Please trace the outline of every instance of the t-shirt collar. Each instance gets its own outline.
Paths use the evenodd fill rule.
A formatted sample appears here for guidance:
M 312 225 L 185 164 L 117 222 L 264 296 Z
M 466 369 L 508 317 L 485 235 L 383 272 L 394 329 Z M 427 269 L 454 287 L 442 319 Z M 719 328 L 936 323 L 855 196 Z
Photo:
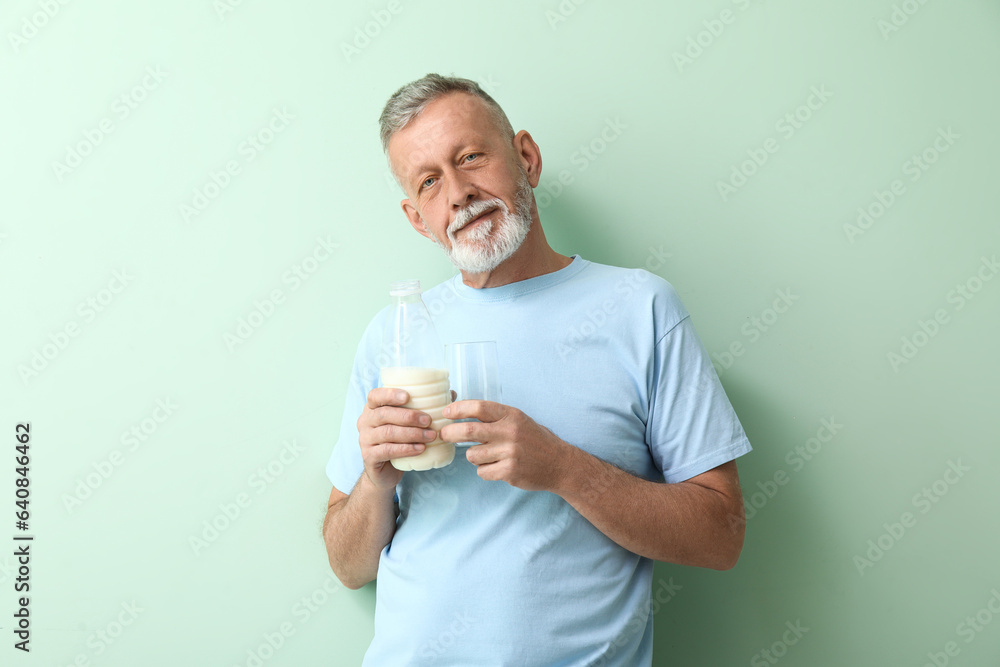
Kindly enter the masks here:
M 573 254 L 571 263 L 559 270 L 524 280 L 496 287 L 486 288 L 474 288 L 464 284 L 461 273 L 456 274 L 451 280 L 453 290 L 461 297 L 470 301 L 491 302 L 510 300 L 526 294 L 548 288 L 567 280 L 581 271 L 590 263 L 578 255 Z

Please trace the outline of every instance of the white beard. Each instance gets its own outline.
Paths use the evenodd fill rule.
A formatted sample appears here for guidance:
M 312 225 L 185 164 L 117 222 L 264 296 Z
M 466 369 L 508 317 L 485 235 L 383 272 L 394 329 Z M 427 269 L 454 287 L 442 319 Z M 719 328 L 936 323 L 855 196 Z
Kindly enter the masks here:
M 452 247 L 449 251 L 431 231 L 432 239 L 445 251 L 453 265 L 463 272 L 472 273 L 483 273 L 492 271 L 516 252 L 526 237 L 532 222 L 531 211 L 532 191 L 526 175 L 522 174 L 515 197 L 515 211 L 511 212 L 505 203 L 499 198 L 474 202 L 459 212 L 446 231 Z M 456 232 L 478 216 L 494 208 L 499 209 L 501 217 L 483 221 L 467 233 L 461 241 L 456 238 Z

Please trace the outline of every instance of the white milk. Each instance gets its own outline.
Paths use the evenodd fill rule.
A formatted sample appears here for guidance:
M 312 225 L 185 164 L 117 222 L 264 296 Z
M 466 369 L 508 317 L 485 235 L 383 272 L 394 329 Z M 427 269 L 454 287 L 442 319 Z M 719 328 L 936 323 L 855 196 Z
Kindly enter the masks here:
M 411 400 L 401 407 L 419 410 L 428 414 L 432 421 L 428 428 L 438 432 L 444 426 L 453 422 L 442 417 L 443 408 L 451 402 L 451 396 L 447 370 L 441 369 L 414 367 L 389 367 L 381 369 L 380 375 L 382 386 L 403 389 L 409 393 Z M 416 456 L 392 459 L 391 463 L 397 470 L 427 470 L 446 466 L 453 461 L 455 450 L 454 443 L 445 442 L 438 437 L 427 445 L 425 450 Z

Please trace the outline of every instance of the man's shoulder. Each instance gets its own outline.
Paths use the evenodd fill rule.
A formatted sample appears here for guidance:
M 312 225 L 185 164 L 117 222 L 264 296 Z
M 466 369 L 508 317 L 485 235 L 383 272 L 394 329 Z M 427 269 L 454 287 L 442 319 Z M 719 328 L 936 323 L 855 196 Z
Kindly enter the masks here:
M 634 324 L 640 326 L 651 317 L 658 338 L 688 316 L 688 311 L 673 285 L 666 279 L 644 268 L 630 268 L 590 262 L 585 271 L 581 271 L 581 278 L 591 283 L 584 286 L 587 293 L 592 294 L 603 303 L 613 300 L 616 309 L 633 314 L 638 319 Z
M 593 281 L 620 292 L 626 291 L 630 294 L 664 298 L 673 301 L 680 301 L 676 291 L 672 284 L 665 278 L 644 268 L 631 268 L 588 261 L 585 270 L 580 272 L 581 279 Z
M 390 309 L 390 305 L 385 305 L 373 313 L 366 324 L 358 341 L 359 352 L 370 352 L 381 344 L 385 321 Z

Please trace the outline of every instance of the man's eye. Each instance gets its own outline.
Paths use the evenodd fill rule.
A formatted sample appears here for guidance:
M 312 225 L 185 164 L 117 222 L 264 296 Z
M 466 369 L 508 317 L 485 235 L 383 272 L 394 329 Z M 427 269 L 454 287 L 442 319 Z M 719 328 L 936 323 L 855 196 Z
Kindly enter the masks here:
M 473 158 L 478 157 L 478 154 L 474 153 L 466 156 L 466 161 L 470 161 L 470 158 Z
M 433 177 L 429 177 L 423 182 L 421 187 L 423 188 L 430 187 L 430 186 L 434 180 L 434 178 Z

